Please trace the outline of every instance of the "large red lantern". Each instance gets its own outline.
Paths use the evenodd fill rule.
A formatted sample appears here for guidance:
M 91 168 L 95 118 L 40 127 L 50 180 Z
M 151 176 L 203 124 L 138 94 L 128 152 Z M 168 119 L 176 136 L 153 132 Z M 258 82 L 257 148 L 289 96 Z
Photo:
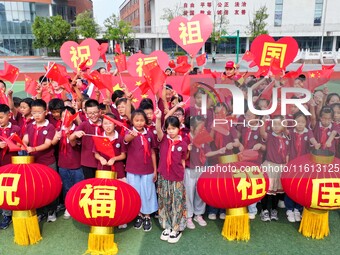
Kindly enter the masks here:
M 210 171 L 204 172 L 200 177 L 197 184 L 198 192 L 203 201 L 212 206 L 218 208 L 227 208 L 227 216 L 226 216 L 222 232 L 222 236 L 229 240 L 244 240 L 246 241 L 250 239 L 249 219 L 247 211 L 247 206 L 258 201 L 264 197 L 268 189 L 268 179 L 266 175 L 262 173 L 259 166 L 253 163 L 247 162 L 237 162 L 238 158 L 237 155 L 224 156 L 224 161 L 230 163 L 218 164 L 214 166 L 210 166 Z
M 38 221 L 35 209 L 40 208 L 50 203 L 59 196 L 62 186 L 62 182 L 57 172 L 47 166 L 35 163 L 33 156 L 14 156 L 12 159 L 12 164 L 5 165 L 0 168 L 0 208 L 13 211 L 12 220 L 13 218 L 14 238 L 14 242 L 20 245 L 25 245 L 34 244 L 42 239 L 40 232 Z
M 68 211 L 73 218 L 82 223 L 91 226 L 91 231 L 89 235 L 88 248 L 87 253 L 96 254 L 116 254 L 118 250 L 117 246 L 114 242 L 113 226 L 121 225 L 130 222 L 137 216 L 140 211 L 141 205 L 141 200 L 137 191 L 130 185 L 121 181 L 113 179 L 115 173 L 110 171 L 96 170 L 96 178 L 88 179 L 80 182 L 73 186 L 68 192 L 65 200 L 65 204 Z
M 302 218 L 300 225 L 299 232 L 306 237 L 311 237 L 317 239 L 321 239 L 329 235 L 328 214 L 328 210 L 340 209 L 340 159 L 334 157 L 334 156 L 331 152 L 324 150 L 317 150 L 312 153 L 297 158 L 291 161 L 287 165 L 287 172 L 283 172 L 281 178 L 283 189 L 290 198 L 305 207 L 304 208 Z

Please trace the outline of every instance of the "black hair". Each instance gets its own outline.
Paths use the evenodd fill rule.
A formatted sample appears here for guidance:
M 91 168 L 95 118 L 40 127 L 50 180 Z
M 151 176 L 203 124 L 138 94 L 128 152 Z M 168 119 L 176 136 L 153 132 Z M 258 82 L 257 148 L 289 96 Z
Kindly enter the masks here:
M 205 118 L 203 116 L 199 115 L 195 116 L 190 117 L 190 127 L 194 128 L 192 129 L 195 130 L 200 122 L 204 122 L 205 120 Z
M 31 107 L 31 105 L 34 100 L 31 98 L 25 98 L 21 100 L 20 103 L 21 104 L 22 103 L 26 103 L 29 107 L 30 109 Z
M 48 78 L 45 76 L 40 76 L 39 78 L 39 82 L 40 84 L 44 82 L 48 82 Z
M 105 110 L 106 109 L 106 105 L 102 103 L 99 104 L 99 109 L 101 110 Z
M 99 105 L 98 101 L 93 99 L 90 99 L 86 101 L 85 104 L 85 110 L 89 107 L 97 107 L 99 110 Z
M 299 111 L 294 114 L 293 115 L 293 119 L 295 120 L 300 117 L 301 117 L 301 116 L 305 118 L 306 122 L 307 120 L 307 116 L 301 111 Z
M 19 107 L 20 105 L 20 103 L 22 99 L 18 97 L 13 97 L 14 108 L 15 107 Z
M 321 118 L 323 114 L 331 114 L 332 119 L 334 117 L 334 113 L 333 109 L 329 106 L 323 106 L 320 111 L 320 115 L 319 113 L 320 118 Z
M 154 108 L 153 105 L 149 103 L 142 103 L 144 104 L 140 104 L 139 109 L 146 110 L 152 110 L 153 112 Z
M 176 128 L 180 128 L 180 123 L 179 119 L 175 116 L 169 116 L 165 121 L 165 122 L 164 126 L 166 130 L 169 126 L 170 125 Z
M 100 73 L 100 72 L 103 68 L 106 72 L 106 68 L 104 67 L 100 67 L 96 70 Z
M 183 108 L 179 107 L 178 107 L 175 112 L 180 112 L 184 115 L 185 112 Z
M 183 102 L 183 96 L 179 94 L 178 93 L 178 98 L 177 96 L 178 102 Z M 175 96 L 172 96 L 170 102 L 174 101 L 176 98 Z
M 165 88 L 167 89 L 165 90 L 173 90 L 173 88 L 170 84 L 166 84 Z
M 125 95 L 124 91 L 120 90 L 117 90 L 113 92 L 111 98 L 113 103 L 116 103 L 114 102 L 118 99 L 116 98 L 121 98 Z
M 47 108 L 47 105 L 45 101 L 41 99 L 37 99 L 35 100 L 31 103 L 31 108 L 34 107 L 42 107 L 44 110 L 45 112 Z
M 196 92 L 194 93 L 194 97 L 195 97 L 199 94 L 207 94 L 205 92 L 202 88 L 198 88 Z
M 58 110 L 62 109 L 63 107 L 64 109 L 64 101 L 62 99 L 56 98 L 54 98 L 49 101 L 48 106 L 49 111 Z
M 136 109 L 138 110 L 134 110 L 131 114 L 131 122 L 133 122 L 133 119 L 136 117 L 134 116 L 141 115 L 144 117 L 145 121 L 146 124 L 148 121 L 147 117 L 144 111 L 140 109 Z
M 227 114 L 229 114 L 231 111 L 228 106 L 225 102 L 217 102 L 215 106 L 214 105 L 214 109 L 216 109 L 216 107 L 221 107 L 225 108 Z
M 113 114 L 109 112 L 110 113 L 106 113 L 105 116 L 107 116 L 113 119 L 117 120 L 117 117 Z
M 116 104 L 117 107 L 119 105 L 123 102 L 127 103 L 127 98 L 120 98 L 116 101 L 115 105 Z
M 0 112 L 5 113 L 3 114 L 7 114 L 10 113 L 10 109 L 8 105 L 4 104 L 0 104 Z
M 328 105 L 330 100 L 333 96 L 337 96 L 340 100 L 340 98 L 339 94 L 335 93 L 332 93 L 328 94 L 326 99 L 325 104 Z
M 76 112 L 75 109 L 71 107 L 67 106 L 66 106 L 64 107 L 63 107 L 61 112 L 65 112 L 63 111 L 68 110 L 73 116 Z
M 329 106 L 333 109 L 333 112 L 336 107 L 340 108 L 340 103 L 335 103 Z
M 1 83 L 4 85 L 5 89 L 7 88 L 6 83 L 2 80 L 0 80 L 0 84 Z
M 149 98 L 145 98 L 143 99 L 142 99 L 140 103 L 139 108 L 144 109 L 144 105 L 148 106 L 149 105 L 153 106 L 152 107 L 152 109 L 154 109 L 154 105 L 153 101 Z

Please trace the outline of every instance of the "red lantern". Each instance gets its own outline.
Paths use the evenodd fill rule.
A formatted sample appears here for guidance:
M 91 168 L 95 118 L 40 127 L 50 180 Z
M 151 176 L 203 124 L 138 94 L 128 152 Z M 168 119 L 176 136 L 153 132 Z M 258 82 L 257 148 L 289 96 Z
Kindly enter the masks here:
M 303 211 L 302 219 L 299 230 L 304 236 L 318 239 L 322 239 L 329 234 L 328 217 L 328 210 L 340 209 L 340 168 L 340 159 L 334 157 L 334 156 L 331 152 L 323 150 L 313 151 L 313 154 L 308 154 L 297 158 L 291 161 L 287 164 L 287 168 L 289 171 L 282 173 L 281 180 L 283 188 L 287 195 L 293 200 L 305 207 Z
M 220 164 L 210 167 L 210 171 L 202 174 L 198 181 L 197 186 L 198 192 L 203 201 L 214 207 L 221 208 L 227 208 L 227 214 L 222 232 L 222 235 L 229 240 L 249 240 L 250 236 L 249 225 L 249 219 L 246 206 L 256 202 L 263 198 L 267 192 L 269 183 L 266 175 L 260 171 L 260 167 L 258 165 L 248 162 L 237 162 L 237 155 L 224 156 L 227 161 L 233 163 L 224 164 Z
M 13 211 L 14 242 L 21 245 L 36 244 L 41 238 L 37 217 L 35 209 L 40 208 L 50 203 L 59 196 L 62 186 L 62 182 L 57 172 L 44 165 L 34 163 L 34 158 L 30 156 L 16 156 L 12 158 L 12 163 L 4 166 L 0 168 L 0 208 Z
M 65 201 L 66 208 L 72 217 L 81 223 L 92 226 L 89 238 L 89 248 L 87 252 L 91 252 L 95 253 L 103 250 L 109 254 L 116 254 L 118 250 L 117 246 L 114 242 L 114 237 L 112 227 L 124 224 L 130 222 L 137 216 L 140 211 L 141 205 L 141 200 L 137 191 L 130 185 L 121 181 L 113 179 L 114 172 L 101 170 L 96 170 L 96 178 L 84 180 L 78 183 L 71 188 L 67 194 Z

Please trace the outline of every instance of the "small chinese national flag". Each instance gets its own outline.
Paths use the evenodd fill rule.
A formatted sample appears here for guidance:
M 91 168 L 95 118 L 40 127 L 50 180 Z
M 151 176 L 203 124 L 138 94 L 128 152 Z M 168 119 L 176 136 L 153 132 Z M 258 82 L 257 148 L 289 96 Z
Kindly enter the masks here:
M 88 57 L 87 59 L 83 61 L 83 62 L 79 64 L 79 68 L 80 70 L 84 70 L 86 67 L 88 61 L 89 61 Z
M 94 144 L 97 151 L 111 158 L 115 157 L 115 155 L 113 147 L 109 139 L 110 138 L 102 137 L 93 136 L 92 139 L 93 137 Z
M 107 72 L 110 72 L 112 67 L 112 65 L 110 61 L 108 61 L 106 62 L 107 66 Z
M 242 59 L 243 60 L 247 62 L 249 62 L 253 61 L 255 57 L 254 56 L 252 52 L 248 51 L 246 51 L 243 56 Z
M 275 83 L 275 81 L 272 81 L 262 92 L 260 96 L 263 100 L 264 99 L 271 101 L 272 97 L 273 90 Z
M 120 46 L 120 44 L 116 43 L 115 46 L 115 53 L 119 54 L 120 56 L 122 54 Z
M 37 94 L 36 88 L 38 84 L 38 82 L 30 77 L 26 75 L 25 76 L 25 91 L 29 94 L 33 96 L 36 96 Z
M 64 118 L 63 122 L 63 126 L 66 128 L 70 127 L 75 119 L 76 119 L 79 113 L 80 112 L 78 112 L 73 115 L 67 110 L 66 109 Z
M 178 56 L 177 59 L 177 64 L 179 64 L 183 63 L 183 62 L 187 64 L 188 62 L 188 56 Z
M 206 62 L 206 53 L 203 54 L 197 57 L 196 58 L 197 65 L 200 66 L 204 65 Z
M 150 87 L 150 88 L 155 96 L 156 95 L 162 87 L 167 77 L 163 70 L 161 69 L 156 60 L 152 62 L 142 66 L 143 70 L 144 76 Z
M 108 43 L 104 43 L 100 44 L 100 45 L 98 49 L 100 53 L 100 56 L 106 64 L 107 61 L 106 58 L 106 53 L 108 49 Z
M 138 86 L 141 91 L 142 96 L 143 95 L 146 94 L 149 90 L 150 88 L 148 82 L 144 81 L 146 82 L 144 82 L 140 85 Z
M 119 72 L 123 72 L 123 71 L 127 70 L 126 56 L 125 54 L 122 54 L 115 56 L 114 59 L 116 66 Z
M 330 80 L 331 74 L 332 74 L 334 70 L 332 69 L 328 69 L 324 70 L 320 70 L 312 71 L 307 72 L 307 88 L 312 92 L 318 87 L 325 84 L 326 83 Z
M 209 143 L 213 141 L 213 139 L 210 135 L 209 133 L 203 125 L 193 139 L 193 143 L 196 147 L 200 147 L 203 144 Z
M 4 70 L 1 70 L 0 73 L 0 78 L 4 79 L 12 83 L 13 84 L 17 79 L 19 75 L 19 69 L 16 67 L 7 63 L 8 62 L 4 61 Z
M 14 142 L 16 142 L 16 143 L 21 145 L 25 150 L 27 150 L 27 146 L 24 144 L 22 140 L 17 133 L 14 133 L 10 135 L 9 139 Z
M 20 151 L 21 149 L 21 147 L 17 145 L 10 140 L 10 138 L 8 138 L 0 136 L 0 140 L 1 140 L 7 144 L 9 151 L 13 152 L 14 151 Z

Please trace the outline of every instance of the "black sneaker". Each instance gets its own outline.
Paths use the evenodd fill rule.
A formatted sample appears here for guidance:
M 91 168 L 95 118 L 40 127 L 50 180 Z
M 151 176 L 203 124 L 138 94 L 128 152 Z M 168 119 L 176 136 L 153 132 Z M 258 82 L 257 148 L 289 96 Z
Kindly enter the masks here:
M 7 229 L 12 222 L 12 216 L 3 216 L 3 219 L 1 223 L 0 224 L 0 229 Z
M 146 232 L 150 231 L 152 229 L 152 225 L 151 220 L 149 217 L 145 217 L 143 223 L 143 230 Z
M 138 215 L 134 224 L 134 228 L 136 229 L 140 229 L 141 228 L 143 224 L 143 220 L 142 216 Z
M 46 218 L 48 216 L 44 213 L 40 213 L 42 214 L 38 214 L 37 218 L 38 216 L 38 222 L 40 222 Z
M 173 231 L 175 230 L 171 231 L 170 235 L 169 236 L 168 243 L 177 243 L 181 237 L 182 236 L 182 232 L 178 231 Z

